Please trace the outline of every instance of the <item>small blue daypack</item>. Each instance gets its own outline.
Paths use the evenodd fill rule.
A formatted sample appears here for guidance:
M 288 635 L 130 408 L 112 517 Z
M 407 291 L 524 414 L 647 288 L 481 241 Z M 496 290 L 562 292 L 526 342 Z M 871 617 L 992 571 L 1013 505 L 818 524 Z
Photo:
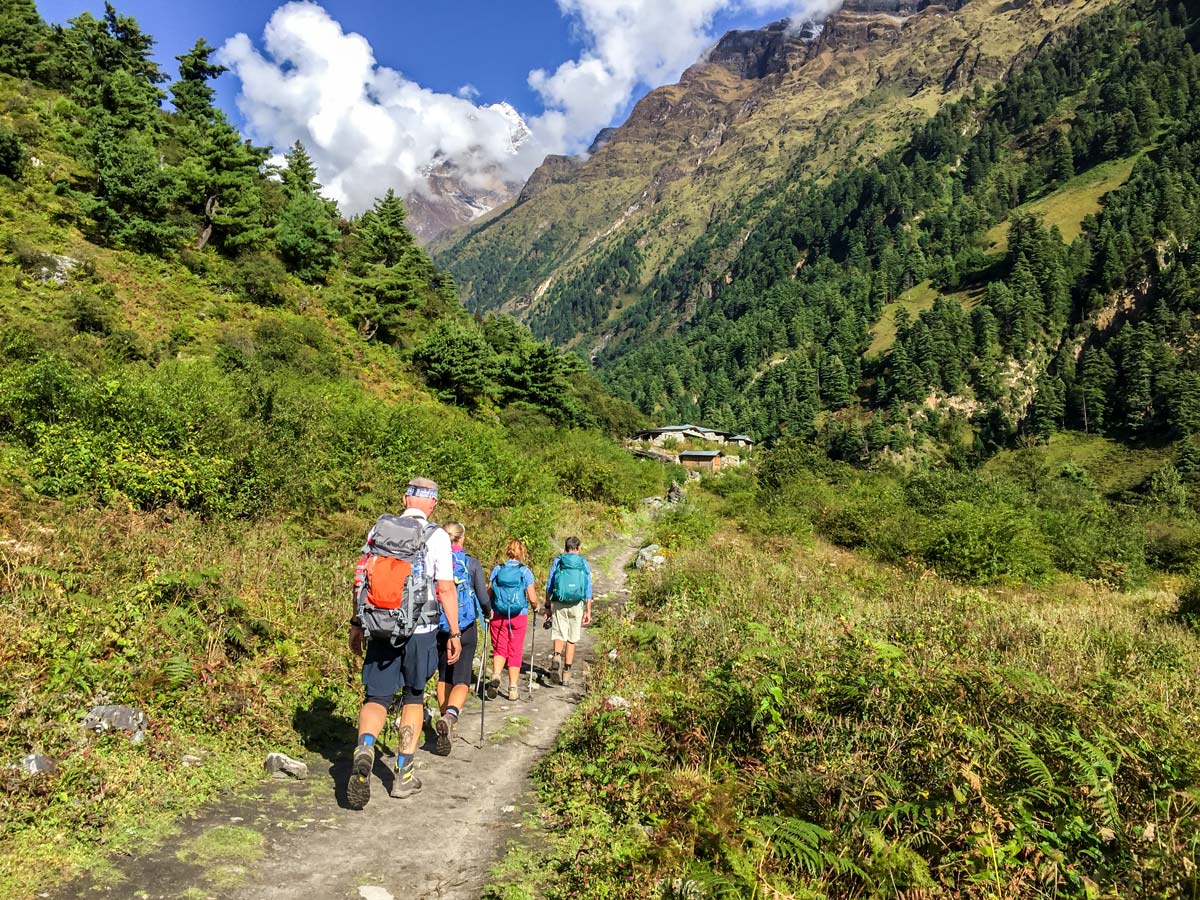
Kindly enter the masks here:
M 552 596 L 557 602 L 568 605 L 574 605 L 586 599 L 588 584 L 588 570 L 586 562 L 580 554 L 571 552 L 559 556 L 552 585 Z
M 459 632 L 468 627 L 475 621 L 477 613 L 477 599 L 472 582 L 468 557 L 465 550 L 452 551 L 453 570 L 453 578 L 458 592 L 458 618 Z M 450 631 L 447 619 L 443 611 L 440 621 L 440 630 L 447 633 Z
M 492 579 L 493 605 L 497 613 L 506 616 L 519 615 L 527 610 L 527 601 L 521 563 L 515 560 L 509 560 L 496 569 Z

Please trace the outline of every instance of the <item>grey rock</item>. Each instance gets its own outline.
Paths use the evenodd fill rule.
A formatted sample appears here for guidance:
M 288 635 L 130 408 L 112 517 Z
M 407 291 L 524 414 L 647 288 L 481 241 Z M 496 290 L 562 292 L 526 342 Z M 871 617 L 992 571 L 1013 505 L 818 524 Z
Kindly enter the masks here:
M 656 496 L 642 499 L 641 504 L 644 507 L 655 510 L 660 509 L 664 504 L 663 498 Z
M 35 775 L 54 772 L 57 768 L 56 760 L 41 754 L 29 754 L 22 758 L 19 764 L 9 768 L 17 768 L 23 773 L 29 775 Z
M 274 777 L 284 778 L 289 776 L 300 780 L 307 779 L 309 772 L 307 764 L 281 753 L 271 752 L 264 762 L 264 768 L 266 772 Z
M 121 731 L 129 734 L 132 742 L 139 743 L 144 739 L 144 733 L 148 723 L 148 718 L 144 711 L 132 707 L 120 705 L 100 705 L 92 708 L 82 720 L 80 726 L 84 730 L 99 734 L 111 731 Z
M 606 698 L 604 702 L 604 708 L 609 711 L 620 710 L 629 710 L 631 706 L 630 702 L 623 697 L 614 694 Z
M 653 570 L 662 566 L 666 560 L 660 553 L 661 549 L 660 545 L 652 544 L 641 549 L 635 561 L 635 568 L 639 570 Z
M 199 756 L 192 754 L 184 754 L 181 759 L 182 765 L 187 768 L 193 768 L 203 766 L 203 759 Z
M 79 266 L 79 260 L 64 255 L 52 254 L 45 254 L 42 263 L 32 274 L 40 283 L 61 286 L 66 283 L 72 270 Z

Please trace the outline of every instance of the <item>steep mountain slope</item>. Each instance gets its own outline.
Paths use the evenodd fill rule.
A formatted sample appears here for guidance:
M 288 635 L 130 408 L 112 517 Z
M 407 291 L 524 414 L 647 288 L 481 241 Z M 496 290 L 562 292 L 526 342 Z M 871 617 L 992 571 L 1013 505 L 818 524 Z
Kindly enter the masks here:
M 669 257 L 653 258 L 671 224 L 686 230 L 686 219 L 654 219 L 613 235 L 542 283 L 526 315 L 539 332 L 587 347 L 608 384 L 655 416 L 704 421 L 769 437 L 787 433 L 819 438 L 833 455 L 862 461 L 932 443 L 952 456 L 1006 445 L 1019 433 L 1044 436 L 1064 426 L 1140 441 L 1192 434 L 1200 421 L 1200 380 L 1188 336 L 1195 328 L 1195 159 L 1198 3 L 1163 6 L 1138 1 L 1095 6 L 1060 33 L 1043 30 L 1035 51 L 989 90 L 980 84 L 958 100 L 946 101 L 959 79 L 997 63 L 965 47 L 938 83 L 883 103 L 884 87 L 823 126 L 784 176 L 716 211 L 697 239 L 681 234 Z M 1083 8 L 1055 4 L 994 7 L 970 1 L 955 12 L 929 6 L 903 20 L 898 42 L 919 22 L 934 23 L 928 39 L 934 45 L 974 7 L 991 35 L 1031 14 Z M 800 43 L 766 33 L 728 37 L 738 73 L 769 72 Z M 914 127 L 882 129 L 921 96 L 940 107 Z M 814 47 L 847 30 L 846 15 L 831 21 Z M 504 230 L 521 207 L 463 244 Z M 511 280 L 546 257 L 533 254 L 505 276 Z M 694 177 L 718 177 L 705 163 Z
M 825 177 L 847 163 L 878 156 L 945 103 L 1006 74 L 1014 64 L 1029 58 L 1052 35 L 1106 2 L 1042 0 L 1018 4 L 973 0 L 964 4 L 886 3 L 865 0 L 849 3 L 825 25 L 790 29 L 781 24 L 756 32 L 727 34 L 704 61 L 689 69 L 677 84 L 660 88 L 645 97 L 602 149 L 584 163 L 552 159 L 530 181 L 536 188 L 437 254 L 455 276 L 474 310 L 503 308 L 530 322 L 538 333 L 564 341 L 584 333 L 586 346 L 604 345 L 603 324 L 629 294 L 637 297 L 696 238 L 763 190 L 786 177 Z
M 522 182 L 498 165 L 485 166 L 478 169 L 478 174 L 468 177 L 454 161 L 447 158 L 439 158 L 427 168 L 424 188 L 412 191 L 404 197 L 409 214 L 409 226 L 415 237 L 423 244 L 430 244 L 452 229 L 469 224 L 517 196 L 522 189 Z M 517 111 L 506 102 L 493 106 L 510 121 L 509 150 L 514 156 L 531 136 L 528 127 Z

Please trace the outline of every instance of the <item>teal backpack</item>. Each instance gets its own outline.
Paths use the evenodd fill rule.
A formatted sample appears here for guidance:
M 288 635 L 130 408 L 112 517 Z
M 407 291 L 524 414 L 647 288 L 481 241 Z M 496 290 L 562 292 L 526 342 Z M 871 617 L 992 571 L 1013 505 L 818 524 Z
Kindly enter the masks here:
M 552 598 L 560 603 L 571 605 L 584 601 L 587 597 L 587 591 L 589 579 L 587 565 L 583 557 L 576 553 L 567 553 L 559 557 L 552 585 Z
M 515 616 L 527 611 L 527 602 L 521 564 L 515 560 L 510 560 L 497 568 L 492 579 L 494 607 L 497 613 L 506 616 Z

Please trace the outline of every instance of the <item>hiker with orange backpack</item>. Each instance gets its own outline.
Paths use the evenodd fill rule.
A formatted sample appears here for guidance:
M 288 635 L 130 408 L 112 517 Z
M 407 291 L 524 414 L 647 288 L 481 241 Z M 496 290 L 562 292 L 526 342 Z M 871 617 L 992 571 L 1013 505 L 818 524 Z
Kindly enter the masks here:
M 490 626 L 490 634 L 493 645 L 492 677 L 485 686 L 487 699 L 495 699 L 499 691 L 501 669 L 508 667 L 508 699 L 515 702 L 519 697 L 519 678 L 531 609 L 536 612 L 537 600 L 534 575 L 528 565 L 528 551 L 523 541 L 511 540 L 506 548 L 506 562 L 493 568 L 489 581 L 492 594 L 494 614 Z
M 382 514 L 370 531 L 355 574 L 354 614 L 350 621 L 350 648 L 357 655 L 365 655 L 362 671 L 365 698 L 359 714 L 358 743 L 354 751 L 346 800 L 352 808 L 362 809 L 370 799 L 370 780 L 375 758 L 375 742 L 386 721 L 389 708 L 398 692 L 402 697 L 396 767 L 389 795 L 404 800 L 421 789 L 421 782 L 415 773 L 413 758 L 423 723 L 425 686 L 437 669 L 439 620 L 442 613 L 453 624 L 446 639 L 447 662 L 456 664 L 463 650 L 458 622 L 458 594 L 454 581 L 451 540 L 445 531 L 427 521 L 439 498 L 436 482 L 415 477 L 406 488 L 402 515 Z
M 586 560 L 581 554 L 581 540 L 577 537 L 569 537 L 565 542 L 564 553 L 552 561 L 546 585 L 545 600 L 545 614 L 552 627 L 553 650 L 550 666 L 551 682 L 560 685 L 569 685 L 576 647 L 581 635 L 581 628 L 591 624 L 593 592 L 590 568 Z
M 461 654 L 456 662 L 449 661 L 447 650 L 451 628 L 446 615 L 442 614 L 438 636 L 438 675 L 437 694 L 440 716 L 435 725 L 436 739 L 435 754 L 446 756 L 450 754 L 457 731 L 458 720 L 469 693 L 472 680 L 472 672 L 479 631 L 477 620 L 489 621 L 493 614 L 488 586 L 481 563 L 463 549 L 466 527 L 457 521 L 443 526 L 451 541 L 454 577 L 458 598 L 458 629 L 461 633 Z

